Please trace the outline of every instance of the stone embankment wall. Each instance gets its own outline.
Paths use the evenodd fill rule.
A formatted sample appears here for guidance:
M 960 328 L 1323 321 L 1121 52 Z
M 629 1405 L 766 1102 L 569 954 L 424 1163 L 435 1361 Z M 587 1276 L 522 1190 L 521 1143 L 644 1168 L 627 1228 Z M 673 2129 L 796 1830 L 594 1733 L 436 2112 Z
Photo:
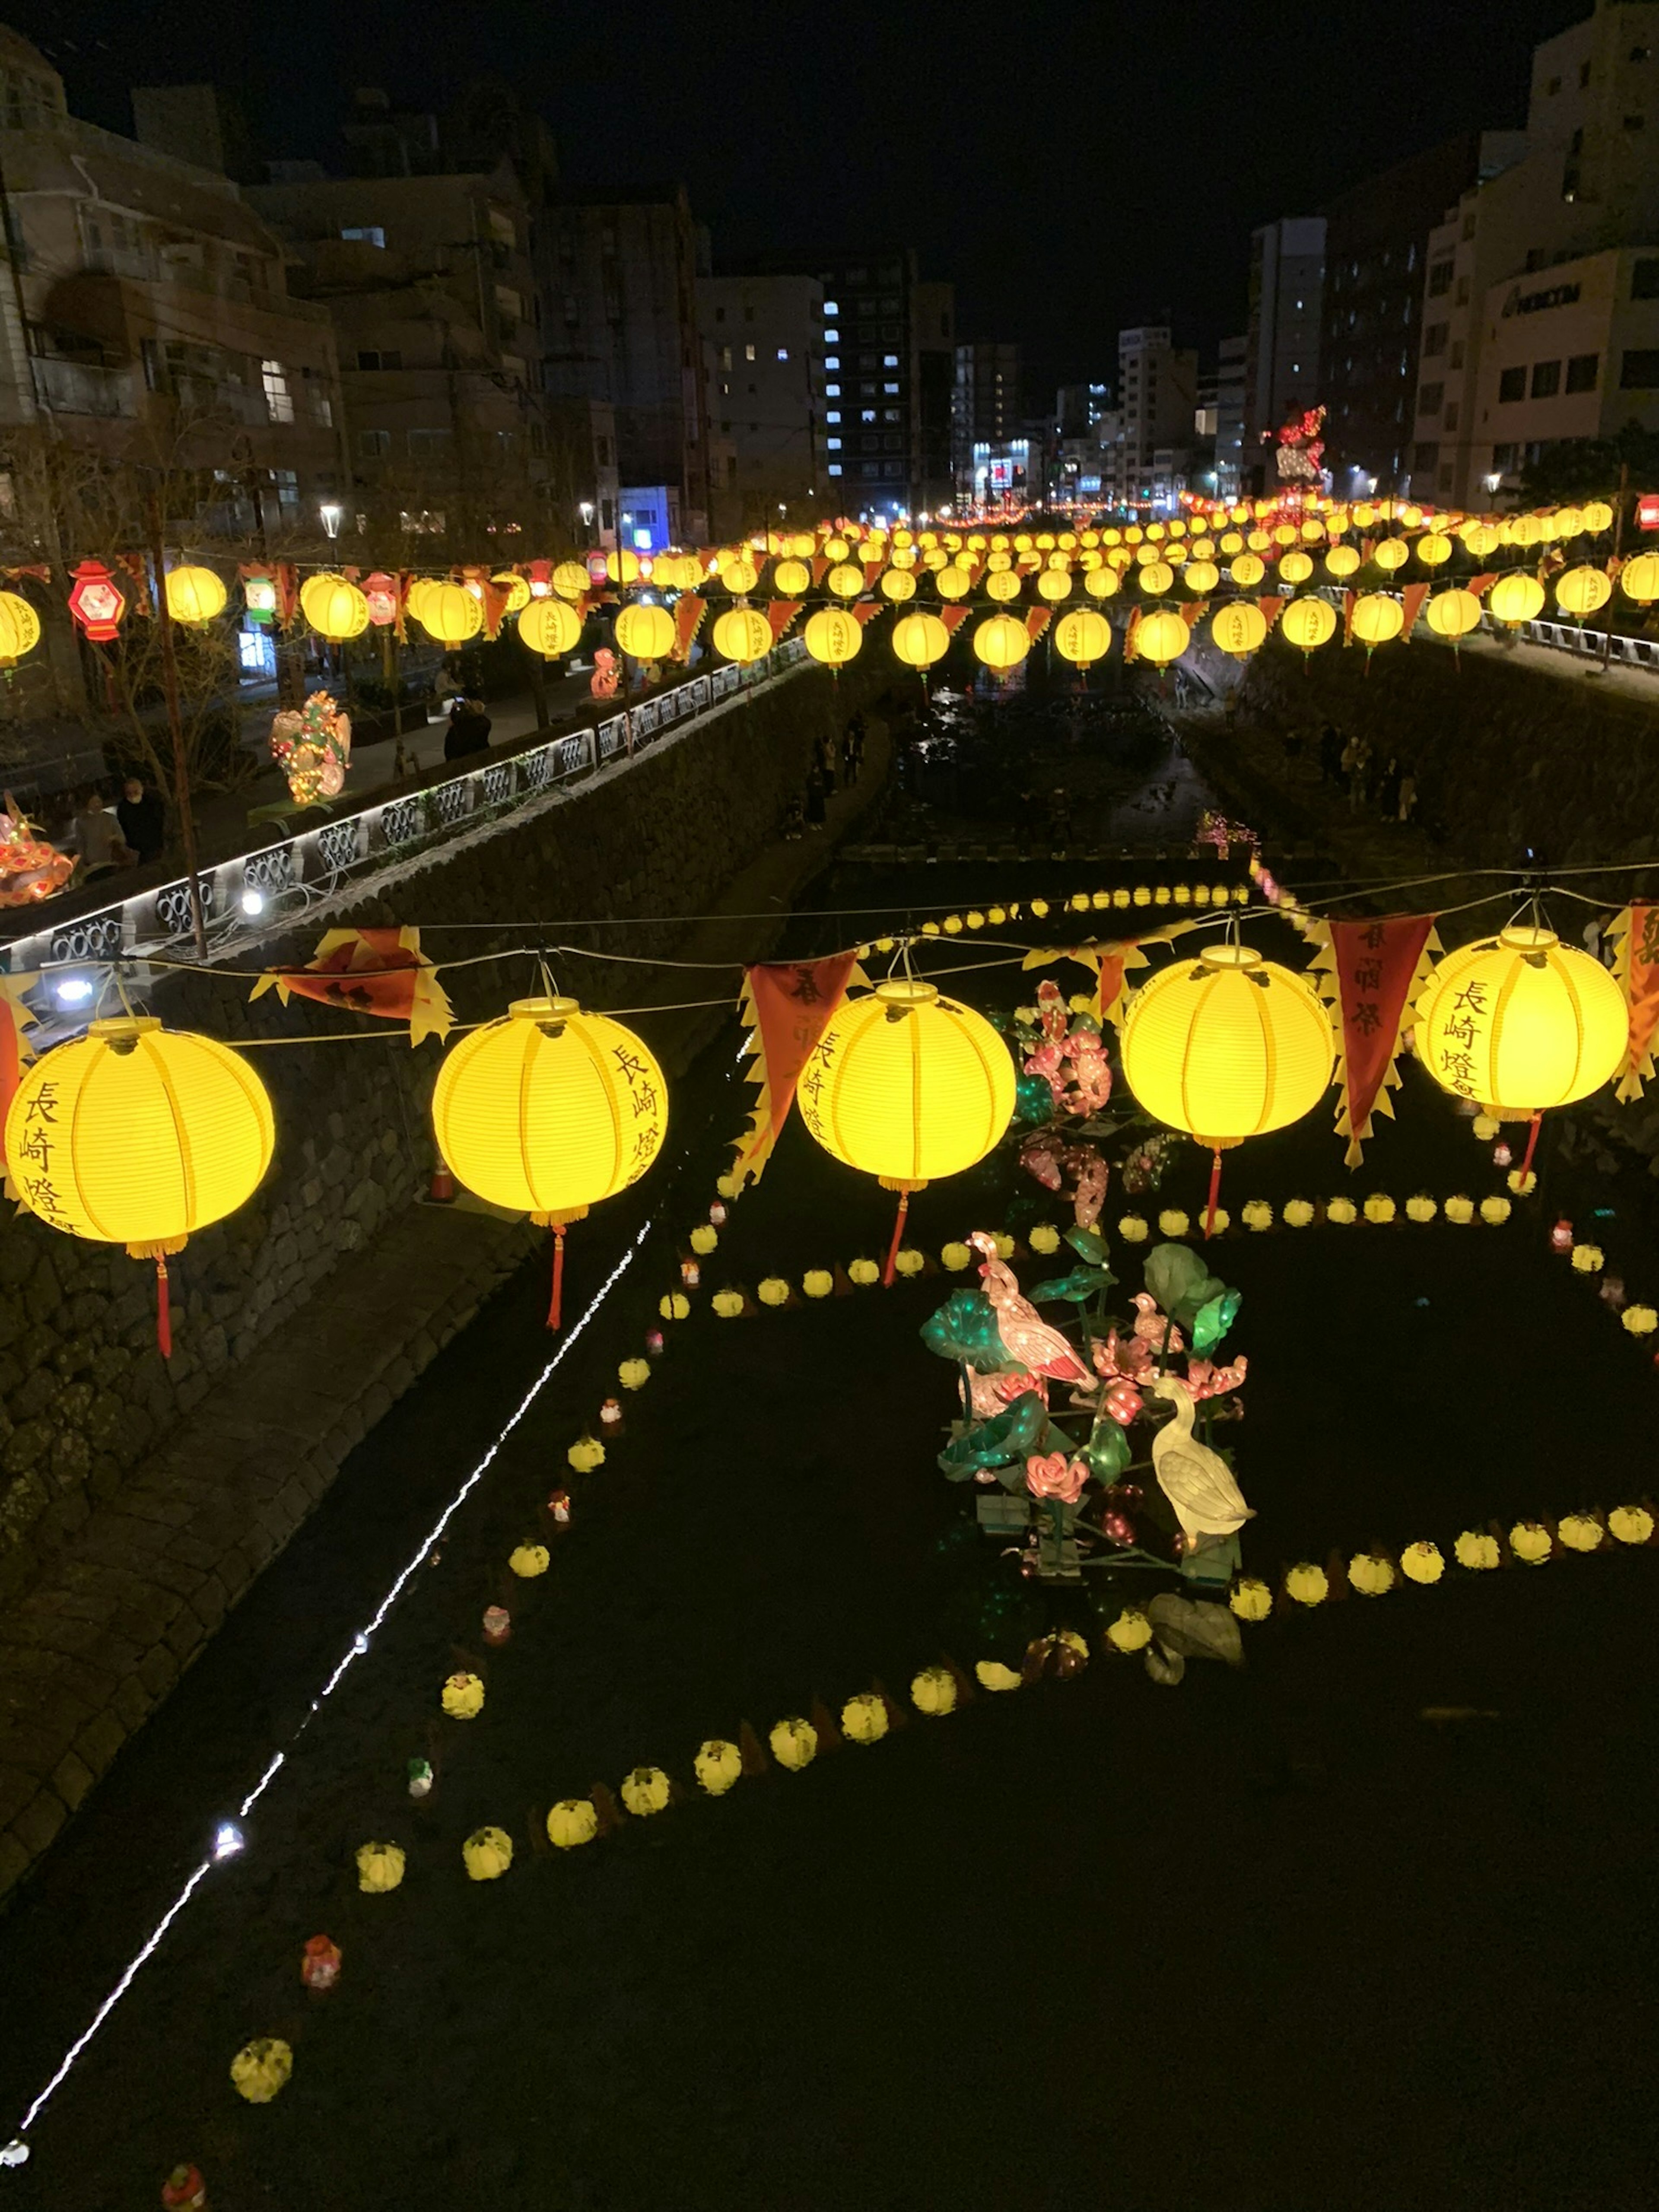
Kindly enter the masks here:
M 55 1234 L 28 1215 L 0 1214 L 0 1607 L 11 1599 L 221 1381 L 281 1330 L 341 1266 L 370 1248 L 421 1196 L 434 1160 L 428 1110 L 439 1052 L 391 1036 L 376 1042 L 272 1048 L 256 1055 L 275 1103 L 278 1147 L 264 1186 L 245 1210 L 198 1236 L 171 1265 L 176 1354 L 164 1364 L 155 1345 L 153 1271 L 123 1253 Z M 568 929 L 595 917 L 659 917 L 708 912 L 726 883 L 775 840 L 785 800 L 800 791 L 818 731 L 838 728 L 872 681 L 850 671 L 836 691 L 826 672 L 807 672 L 653 750 L 628 769 L 574 791 L 534 819 L 421 866 L 387 895 L 334 921 L 422 924 L 435 957 L 477 954 L 497 946 L 571 942 L 658 957 L 672 952 L 681 933 L 671 920 Z M 311 1001 L 250 1000 L 246 977 L 186 975 L 156 981 L 150 1003 L 172 1025 L 201 1030 L 231 1042 L 356 1026 Z M 658 970 L 555 959 L 560 986 L 593 1004 L 631 1006 L 677 998 Z M 465 968 L 444 979 L 458 1022 L 488 1018 L 538 987 L 528 961 Z M 314 925 L 262 945 L 254 964 L 303 963 L 319 933 Z M 412 1340 L 428 1318 L 419 1279 L 410 1281 L 406 1329 Z

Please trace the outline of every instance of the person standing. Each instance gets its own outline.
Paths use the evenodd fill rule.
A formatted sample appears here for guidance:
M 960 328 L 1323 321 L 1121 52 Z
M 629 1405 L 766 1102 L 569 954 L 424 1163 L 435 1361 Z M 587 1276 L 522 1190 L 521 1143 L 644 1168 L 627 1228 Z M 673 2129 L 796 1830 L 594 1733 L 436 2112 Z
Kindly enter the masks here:
M 135 865 L 137 855 L 123 839 L 118 817 L 106 807 L 101 790 L 94 785 L 88 789 L 75 820 L 71 835 L 71 848 L 80 852 L 83 878 L 115 867 Z
M 816 762 L 809 772 L 805 784 L 805 821 L 810 829 L 823 827 L 826 818 L 826 799 L 829 786 L 821 766 Z
M 1344 749 L 1340 734 L 1334 726 L 1328 721 L 1322 728 L 1319 741 L 1319 750 L 1321 781 L 1340 784 Z
M 143 865 L 160 857 L 165 845 L 165 808 L 160 794 L 147 790 L 142 778 L 134 775 L 125 779 L 116 813 L 122 837 Z
M 452 701 L 443 754 L 447 762 L 465 757 L 488 748 L 492 723 L 478 702 L 460 696 Z

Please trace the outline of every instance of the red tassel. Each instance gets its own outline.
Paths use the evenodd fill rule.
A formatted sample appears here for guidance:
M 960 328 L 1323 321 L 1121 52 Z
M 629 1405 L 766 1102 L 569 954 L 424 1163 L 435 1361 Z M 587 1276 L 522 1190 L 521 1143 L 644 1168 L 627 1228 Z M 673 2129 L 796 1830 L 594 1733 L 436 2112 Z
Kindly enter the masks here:
M 1211 1238 L 1218 1202 L 1222 1168 L 1222 1153 L 1218 1147 L 1213 1151 L 1204 1229 L 1205 1242 Z
M 908 1190 L 900 1193 L 895 1227 L 887 1255 L 882 1278 L 884 1286 L 890 1286 L 894 1280 L 896 1258 L 906 1222 L 909 1196 Z
M 158 1346 L 164 1359 L 170 1359 L 173 1349 L 170 1313 L 169 1281 L 165 1255 L 158 1253 L 156 1258 L 157 1299 L 157 1315 L 156 1329 Z
M 1531 1170 L 1541 1124 L 1541 1111 L 1534 1110 L 1531 1116 L 1528 1144 L 1519 1172 L 1519 1188 L 1524 1189 L 1526 1177 Z
M 552 1224 L 555 1241 L 550 1306 L 546 1325 L 550 1331 L 557 1331 L 561 1326 L 565 1224 Z

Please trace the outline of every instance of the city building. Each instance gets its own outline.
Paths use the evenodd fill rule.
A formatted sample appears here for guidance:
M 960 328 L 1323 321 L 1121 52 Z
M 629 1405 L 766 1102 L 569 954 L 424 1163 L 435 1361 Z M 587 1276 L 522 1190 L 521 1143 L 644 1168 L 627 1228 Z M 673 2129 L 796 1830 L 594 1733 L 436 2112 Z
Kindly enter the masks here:
M 253 189 L 249 197 L 288 242 L 292 284 L 331 316 L 338 343 L 351 436 L 350 526 L 374 540 L 376 559 L 395 558 L 396 541 L 430 536 L 471 548 L 492 536 L 537 544 L 547 528 L 548 440 L 540 390 L 540 305 L 529 252 L 529 215 L 513 166 L 503 157 L 488 174 L 421 173 L 335 179 L 316 177 Z
M 955 348 L 953 287 L 921 281 L 913 249 L 825 258 L 815 268 L 823 293 L 825 438 L 841 437 L 840 450 L 828 453 L 825 471 L 830 502 L 836 511 L 863 520 L 939 513 L 952 501 L 951 442 Z
M 1020 409 L 1020 375 L 1018 347 L 1012 343 L 984 341 L 958 343 L 955 349 L 951 409 L 952 468 L 957 497 L 967 501 L 974 497 L 975 447 L 999 447 L 1010 438 Z
M 711 472 L 710 530 L 722 541 L 768 527 L 809 527 L 824 509 L 827 463 L 849 451 L 846 424 L 830 429 L 824 421 L 823 286 L 814 276 L 757 275 L 698 276 L 696 297 L 716 466 Z
M 710 528 L 710 454 L 703 345 L 698 331 L 696 232 L 683 188 L 672 185 L 636 198 L 563 193 L 544 218 L 548 236 L 543 273 L 547 303 L 542 335 L 547 390 L 555 396 L 605 403 L 613 409 L 621 481 L 627 485 L 672 487 L 679 501 L 681 526 L 688 540 L 706 540 Z
M 1322 216 L 1282 219 L 1252 232 L 1248 295 L 1249 307 L 1245 364 L 1243 442 L 1253 468 L 1260 465 L 1264 450 L 1285 421 L 1319 404 L 1321 325 L 1325 269 L 1326 222 Z
M 1212 496 L 1230 500 L 1237 500 L 1243 489 L 1246 376 L 1249 343 L 1247 333 L 1221 340 L 1215 384 L 1216 408 L 1215 449 L 1213 465 L 1216 482 Z
M 1321 397 L 1327 409 L 1324 464 L 1337 495 L 1403 490 L 1413 471 L 1413 404 L 1430 235 L 1465 190 L 1507 167 L 1521 149 L 1520 133 L 1470 131 L 1408 159 L 1333 199 L 1326 208 L 1326 277 L 1321 363 Z
M 1103 382 L 1085 382 L 1060 386 L 1057 392 L 1054 428 L 1054 454 L 1048 474 L 1048 497 L 1062 506 L 1097 504 L 1103 495 L 1104 471 L 1100 434 L 1111 413 L 1109 386 Z
M 1118 333 L 1118 390 L 1122 438 L 1113 456 L 1113 482 L 1106 488 L 1109 498 L 1120 506 L 1170 507 L 1188 483 L 1196 436 L 1197 354 L 1175 347 L 1169 325 L 1145 325 Z
M 1488 502 L 1496 492 L 1519 493 L 1521 471 L 1565 441 L 1607 438 L 1631 422 L 1659 428 L 1659 166 L 1645 134 L 1659 126 L 1659 32 L 1652 7 L 1607 5 L 1534 50 L 1525 136 L 1508 164 L 1464 191 L 1429 237 L 1409 487 L 1415 495 L 1462 506 Z

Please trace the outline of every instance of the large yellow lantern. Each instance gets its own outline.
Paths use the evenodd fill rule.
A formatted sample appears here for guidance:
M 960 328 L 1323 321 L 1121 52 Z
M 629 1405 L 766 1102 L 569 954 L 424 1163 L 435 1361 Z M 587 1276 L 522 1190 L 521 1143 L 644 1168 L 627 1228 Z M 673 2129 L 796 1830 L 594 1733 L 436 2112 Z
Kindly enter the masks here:
M 1163 561 L 1155 561 L 1142 566 L 1138 581 L 1142 592 L 1155 599 L 1166 594 L 1173 586 L 1174 573 L 1170 564 Z
M 432 1109 L 434 1133 L 442 1158 L 459 1182 L 487 1202 L 530 1217 L 555 1232 L 554 1283 L 548 1326 L 559 1326 L 564 1230 L 597 1204 L 637 1182 L 660 1153 L 667 1124 L 667 1093 L 662 1070 L 639 1036 L 604 1014 L 584 1012 L 574 999 L 549 995 L 515 1000 L 504 1016 L 467 1035 L 447 1052 L 438 1073 Z
M 908 568 L 892 567 L 884 572 L 879 578 L 878 587 L 882 595 L 890 602 L 896 604 L 905 602 L 914 598 L 916 589 L 915 577 Z
M 1416 1057 L 1442 1087 L 1496 1112 L 1531 1117 L 1532 1127 L 1522 1175 L 1529 1170 L 1541 1111 L 1581 1100 L 1609 1079 L 1623 1056 L 1628 1036 L 1628 1008 L 1613 974 L 1586 952 L 1561 944 L 1553 931 L 1533 926 L 1511 925 L 1498 934 L 1448 953 L 1437 965 L 1417 1006 Z
M 483 625 L 481 603 L 462 586 L 447 581 L 430 583 L 416 601 L 411 591 L 409 603 L 419 624 L 430 636 L 446 647 L 455 647 L 477 635 Z
M 1024 661 L 1030 649 L 1030 635 L 1025 624 L 1014 616 L 1000 613 L 988 617 L 975 626 L 971 641 L 974 653 L 982 665 L 999 674 L 1006 674 Z
M 922 672 L 943 658 L 949 647 L 950 634 L 942 620 L 936 615 L 922 610 L 902 616 L 894 624 L 891 642 L 896 657 L 908 665 Z
M 779 562 L 773 570 L 772 585 L 775 594 L 783 598 L 797 598 L 810 587 L 811 580 L 810 568 L 801 559 L 792 557 Z
M 1134 647 L 1137 657 L 1142 658 L 1162 668 L 1175 661 L 1186 651 L 1190 641 L 1189 627 L 1180 614 L 1170 610 L 1155 610 L 1143 617 L 1135 632 Z
M 1310 1111 L 1329 1085 L 1335 1057 L 1329 1013 L 1304 979 L 1241 943 L 1208 945 L 1198 957 L 1173 959 L 1133 996 L 1125 1016 L 1121 1041 L 1125 1078 L 1138 1103 L 1158 1121 L 1189 1134 L 1213 1153 L 1206 1232 L 1213 1217 L 1222 1152 L 1248 1138 L 1288 1126 Z
M 1481 618 L 1480 603 L 1473 592 L 1460 587 L 1454 587 L 1434 595 L 1428 603 L 1424 614 L 1431 632 L 1455 643 L 1478 628 Z
M 1219 572 L 1214 562 L 1206 557 L 1200 556 L 1189 560 L 1186 566 L 1183 580 L 1188 589 L 1196 596 L 1202 597 L 1214 591 L 1219 581 Z
M 1598 500 L 1587 502 L 1581 510 L 1582 530 L 1595 534 L 1600 534 L 1612 528 L 1614 518 L 1612 506 L 1606 501 Z
M 1339 544 L 1332 545 L 1327 555 L 1325 564 L 1328 574 L 1338 579 L 1345 579 L 1353 574 L 1361 564 L 1360 555 L 1357 548 Z
M 1461 533 L 1467 550 L 1477 559 L 1486 559 L 1497 550 L 1503 541 L 1498 529 L 1487 523 L 1474 521 L 1465 526 Z
M 493 574 L 490 580 L 495 587 L 507 595 L 502 612 L 504 618 L 518 616 L 528 604 L 532 596 L 529 580 L 516 571 L 507 570 Z
M 643 662 L 658 662 L 671 652 L 675 638 L 674 619 L 665 607 L 647 602 L 626 606 L 617 617 L 614 628 L 617 647 L 626 655 Z
M 1285 552 L 1279 562 L 1278 570 L 1280 580 L 1295 586 L 1307 581 L 1313 574 L 1314 564 L 1310 556 L 1298 549 Z
M 180 1251 L 190 1234 L 234 1212 L 253 1194 L 270 1163 L 276 1137 L 270 1097 L 245 1058 L 212 1037 L 165 1030 L 155 1017 L 126 1015 L 93 1023 L 85 1036 L 42 1054 L 24 1073 L 6 1118 L 5 1152 L 11 1181 L 23 1205 L 49 1226 L 83 1239 L 125 1244 L 131 1256 L 155 1260 L 158 1281 L 158 1338 L 164 1357 L 172 1352 L 166 1256 Z
M 1238 659 L 1246 658 L 1260 647 L 1267 635 L 1267 619 L 1260 609 L 1251 601 L 1240 599 L 1218 609 L 1211 618 L 1211 635 L 1213 643 L 1222 651 Z
M 759 572 L 755 562 L 744 552 L 726 561 L 718 571 L 719 582 L 734 597 L 740 597 L 756 589 L 759 580 Z
M 357 637 L 367 629 L 369 618 L 367 596 L 343 575 L 321 573 L 307 580 L 300 590 L 301 608 L 310 628 L 327 640 L 340 641 Z
M 1603 569 L 1591 564 L 1584 564 L 1565 570 L 1556 580 L 1555 593 L 1558 606 L 1582 622 L 1606 605 L 1612 594 L 1612 584 Z
M 951 563 L 939 570 L 934 578 L 936 590 L 940 599 L 948 601 L 959 601 L 966 597 L 972 586 L 971 574 L 960 564 Z
M 581 636 L 582 624 L 574 608 L 562 599 L 547 598 L 532 601 L 520 612 L 516 630 L 521 643 L 546 659 L 565 657 L 574 650 Z
M 1259 556 L 1253 552 L 1243 552 L 1231 561 L 1229 570 L 1230 578 L 1237 587 L 1245 590 L 1251 589 L 1261 582 L 1266 574 L 1265 566 Z
M 856 599 L 864 588 L 863 569 L 850 562 L 844 562 L 832 568 L 825 579 L 826 587 L 836 597 L 847 600 Z
M 590 587 L 588 573 L 582 564 L 574 561 L 559 562 L 552 570 L 550 580 L 553 590 L 565 599 L 574 601 L 586 593 Z
M 1451 547 L 1449 540 L 1445 535 L 1431 531 L 1425 534 L 1416 544 L 1416 556 L 1421 564 L 1432 568 L 1444 564 L 1450 557 Z
M 1378 592 L 1364 593 L 1355 600 L 1352 614 L 1352 635 L 1366 646 L 1368 652 L 1400 636 L 1405 624 L 1402 603 L 1387 593 Z
M 1037 576 L 1036 587 L 1039 597 L 1053 605 L 1063 602 L 1070 596 L 1073 586 L 1072 576 L 1066 571 L 1046 567 Z
M 10 667 L 40 642 L 42 624 L 34 609 L 20 593 L 0 590 L 0 666 Z
M 1105 617 L 1091 607 L 1078 606 L 1059 617 L 1053 631 L 1054 649 L 1061 658 L 1083 670 L 1108 657 L 1111 641 L 1111 625 Z
M 757 610 L 744 607 L 729 609 L 718 617 L 713 627 L 713 642 L 717 652 L 728 659 L 744 665 L 761 659 L 771 649 L 772 635 L 769 619 Z
M 1487 609 L 1494 619 L 1513 627 L 1536 617 L 1545 605 L 1545 590 L 1535 576 L 1522 571 L 1514 571 L 1498 578 L 1487 596 Z
M 890 1282 L 910 1194 L 933 1181 L 971 1168 L 988 1153 L 1009 1125 L 1015 1102 L 1015 1071 L 1006 1047 L 990 1024 L 971 1008 L 941 995 L 933 984 L 908 978 L 890 980 L 842 1007 L 809 1060 L 797 1091 L 801 1114 L 809 1133 L 833 1157 L 869 1175 L 902 1195 L 884 1279 Z
M 845 665 L 858 654 L 862 644 L 862 627 L 855 617 L 844 610 L 825 608 L 814 612 L 805 625 L 804 635 L 809 655 L 818 663 L 836 669 Z
M 605 558 L 605 575 L 611 582 L 627 586 L 638 582 L 641 574 L 641 566 L 638 556 L 629 549 L 620 549 L 607 555 Z
M 1386 572 L 1395 572 L 1405 565 L 1410 556 L 1410 547 L 1406 539 L 1395 537 L 1384 539 L 1376 545 L 1373 556 L 1376 565 Z
M 173 621 L 183 625 L 199 627 L 206 624 L 225 609 L 228 595 L 225 585 L 214 571 L 199 566 L 180 566 L 168 572 L 166 579 L 167 610 Z
M 1659 599 L 1659 551 L 1640 553 L 1626 562 L 1620 573 L 1620 584 L 1624 595 L 1636 604 L 1646 605 Z
M 1121 589 L 1121 580 L 1118 571 L 1114 568 L 1103 565 L 1090 571 L 1085 578 L 1085 591 L 1091 599 L 1103 599 L 1115 596 Z

